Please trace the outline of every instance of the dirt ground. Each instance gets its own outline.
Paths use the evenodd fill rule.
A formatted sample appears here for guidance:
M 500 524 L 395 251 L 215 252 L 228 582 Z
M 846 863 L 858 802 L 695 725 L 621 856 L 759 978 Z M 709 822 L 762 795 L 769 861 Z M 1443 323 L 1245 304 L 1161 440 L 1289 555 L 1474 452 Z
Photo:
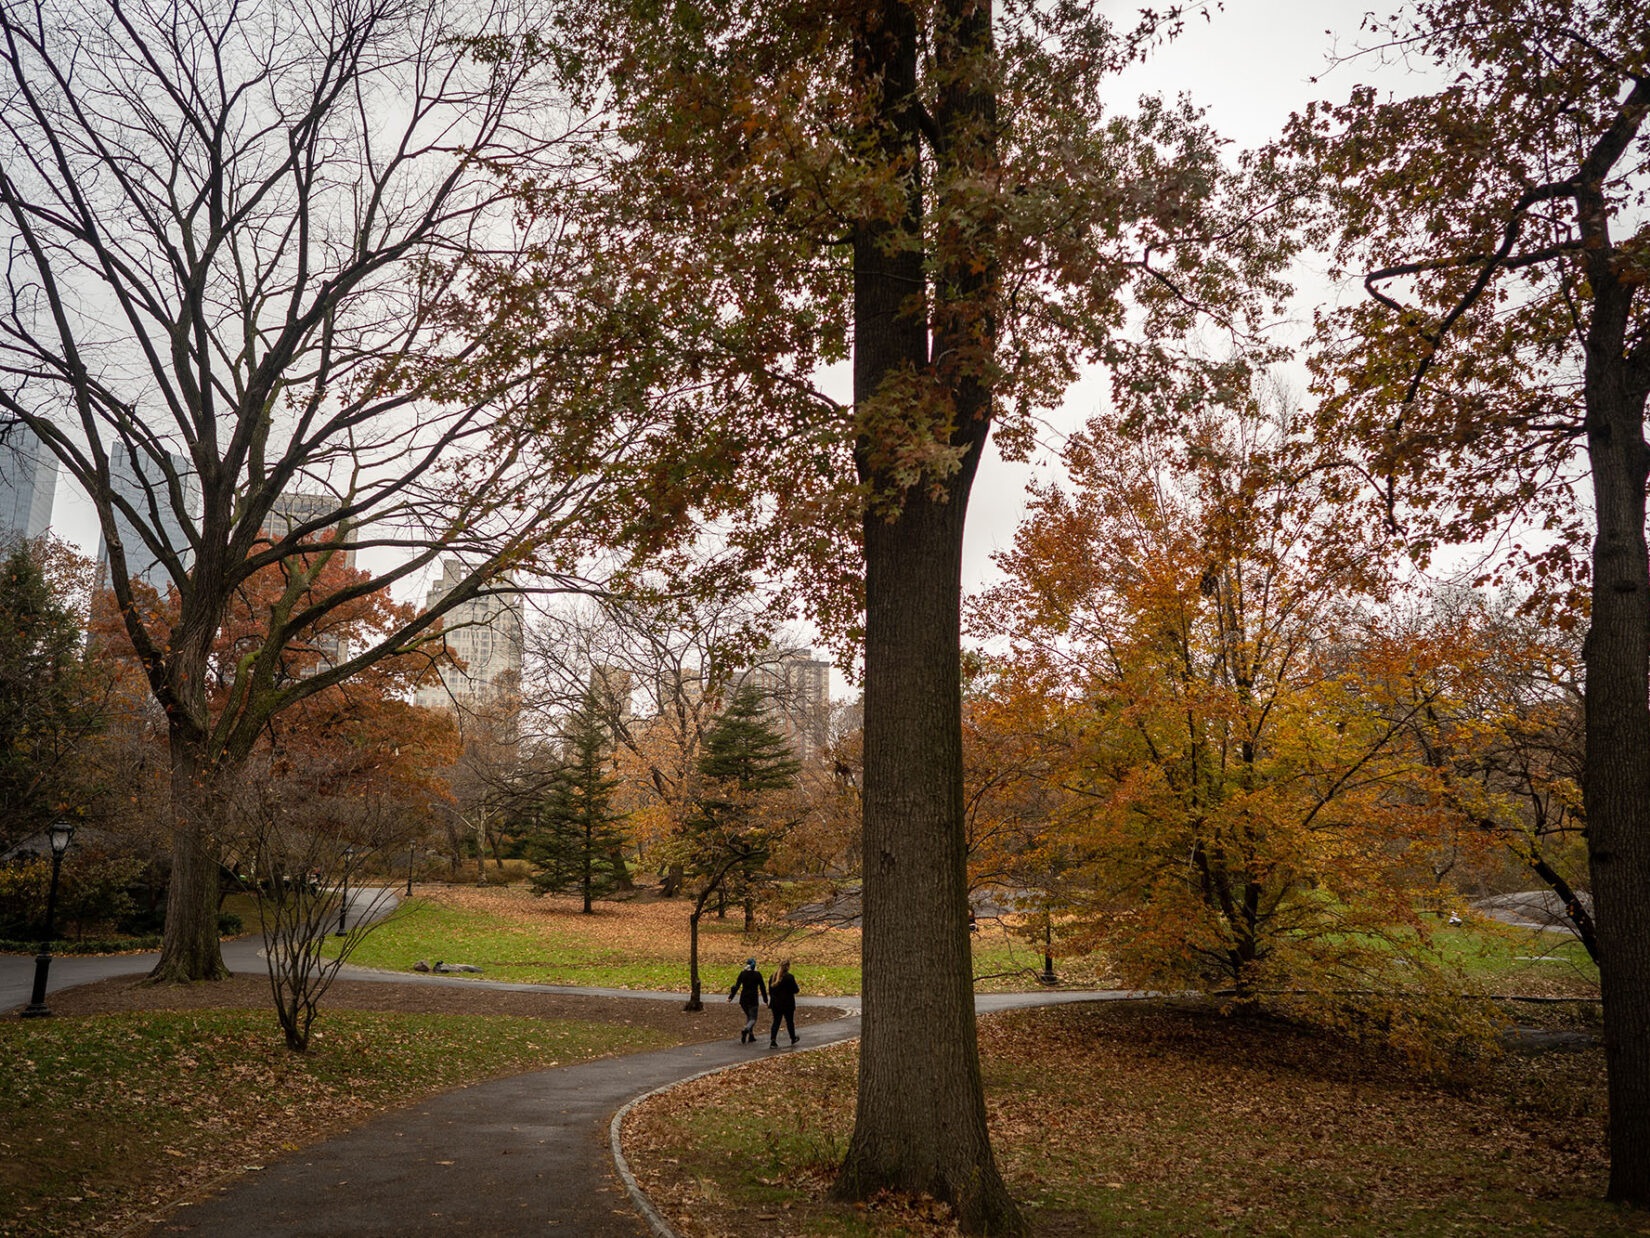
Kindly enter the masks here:
M 687 1043 L 737 1037 L 744 1023 L 737 1006 L 713 996 L 701 1012 L 685 1013 L 678 1002 L 641 998 L 607 998 L 492 990 L 459 980 L 443 985 L 340 980 L 327 989 L 320 1008 L 444 1014 L 497 1014 L 549 1019 L 577 1019 L 650 1028 Z M 273 1004 L 266 976 L 238 974 L 225 982 L 150 986 L 139 976 L 119 977 L 53 992 L 50 1003 L 53 1013 L 61 1017 L 144 1010 L 231 1009 L 268 1009 Z M 840 1016 L 835 1009 L 804 1007 L 797 1010 L 798 1025 L 823 1022 Z M 766 1032 L 770 1016 L 763 1009 L 758 1029 Z

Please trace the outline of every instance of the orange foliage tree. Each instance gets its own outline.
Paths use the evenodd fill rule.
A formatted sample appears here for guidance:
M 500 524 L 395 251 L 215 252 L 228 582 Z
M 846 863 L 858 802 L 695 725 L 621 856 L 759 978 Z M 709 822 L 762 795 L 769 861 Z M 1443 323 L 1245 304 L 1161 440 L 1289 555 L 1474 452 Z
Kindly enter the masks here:
M 1340 105 L 1313 107 L 1295 120 L 1289 137 L 1317 172 L 1340 273 L 1361 275 L 1368 297 L 1340 307 L 1324 321 L 1316 363 L 1326 432 L 1340 434 L 1415 552 L 1517 530 L 1506 567 L 1532 581 L 1565 623 L 1583 613 L 1565 594 L 1586 595 L 1585 761 L 1581 775 L 1603 994 L 1612 1159 L 1609 1198 L 1650 1206 L 1650 863 L 1650 555 L 1646 535 L 1650 374 L 1650 230 L 1642 207 L 1650 187 L 1650 5 L 1640 0 L 1424 0 L 1367 25 L 1368 37 L 1433 71 L 1443 87 L 1399 100 L 1362 86 Z
M 1399 958 L 1424 959 L 1422 851 L 1460 830 L 1437 791 L 1437 774 L 1407 742 L 1406 725 L 1455 691 L 1447 660 L 1418 644 L 1393 640 L 1369 606 L 1390 585 L 1372 548 L 1313 485 L 1296 424 L 1250 412 L 1195 417 L 1177 438 L 1132 435 L 1116 421 L 1097 417 L 1066 451 L 1070 488 L 1041 488 L 1013 549 L 1000 559 L 1010 578 L 985 596 L 975 620 L 981 630 L 1015 633 L 993 684 L 998 714 L 1017 712 L 1040 739 L 1046 777 L 1061 789 L 1052 824 L 1015 843 L 1066 874 L 1067 935 L 1109 951 L 1122 975 L 1135 984 L 1227 983 L 1241 999 L 1284 999 L 1328 1008 L 1335 990 L 1365 987 Z
M 348 604 L 313 611 L 316 621 L 299 626 L 268 661 L 260 689 L 271 694 L 294 693 L 291 705 L 271 713 L 243 767 L 244 782 L 279 785 L 286 812 L 304 805 L 319 827 L 334 818 L 336 846 L 352 843 L 347 833 L 345 804 L 392 801 L 416 812 L 405 824 L 428 820 L 430 807 L 446 798 L 446 788 L 434 772 L 452 763 L 457 753 L 457 730 L 445 715 L 410 704 L 412 689 L 433 672 L 440 655 L 417 649 L 378 660 L 349 678 L 309 690 L 318 672 L 407 623 L 415 610 L 392 599 L 385 588 L 356 590 L 372 580 L 369 574 L 351 567 L 337 551 L 324 549 L 275 562 L 246 578 L 234 596 L 206 663 L 206 696 L 213 713 L 238 708 L 247 690 L 246 662 L 265 658 L 271 627 L 284 612 L 303 613 L 309 598 L 358 591 Z M 126 679 L 142 675 L 113 593 L 103 591 L 94 601 L 93 640 L 115 654 Z M 165 623 L 178 604 L 134 580 L 135 604 L 146 608 L 145 624 Z M 242 828 L 252 824 L 229 813 L 220 823 L 219 842 L 227 859 L 233 859 Z

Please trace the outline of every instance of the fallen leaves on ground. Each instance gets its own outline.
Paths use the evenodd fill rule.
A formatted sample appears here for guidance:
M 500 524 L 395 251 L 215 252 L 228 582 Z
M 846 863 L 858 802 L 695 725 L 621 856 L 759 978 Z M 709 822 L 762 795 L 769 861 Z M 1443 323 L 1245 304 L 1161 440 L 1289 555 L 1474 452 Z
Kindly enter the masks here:
M 1463 1059 L 1446 1078 L 1419 1079 L 1397 1057 L 1285 1023 L 1223 1016 L 1197 1004 L 1109 1003 L 1019 1012 L 980 1020 L 980 1040 L 994 1148 L 1011 1190 L 1025 1205 L 1036 1235 L 1298 1234 L 1621 1235 L 1650 1233 L 1650 1218 L 1599 1203 L 1606 1171 L 1601 1052 Z M 624 1142 L 634 1170 L 666 1216 L 687 1215 L 684 1238 L 752 1238 L 776 1233 L 954 1235 L 956 1228 L 936 1201 L 881 1196 L 854 1210 L 825 1198 L 852 1128 L 858 1050 L 847 1045 L 692 1082 L 641 1105 L 627 1124 Z

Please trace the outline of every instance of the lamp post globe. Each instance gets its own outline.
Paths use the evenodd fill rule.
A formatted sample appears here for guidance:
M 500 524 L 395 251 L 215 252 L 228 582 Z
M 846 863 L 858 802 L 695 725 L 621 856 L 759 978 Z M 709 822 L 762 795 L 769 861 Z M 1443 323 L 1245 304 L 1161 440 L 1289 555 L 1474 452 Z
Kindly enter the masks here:
M 51 960 L 51 945 L 55 931 L 55 905 L 62 861 L 75 831 L 74 824 L 65 820 L 59 820 L 50 827 L 48 835 L 52 859 L 52 866 L 43 939 L 40 951 L 36 958 L 36 968 L 30 1003 L 21 1013 L 22 1018 L 46 1017 L 53 1014 L 45 1002 Z

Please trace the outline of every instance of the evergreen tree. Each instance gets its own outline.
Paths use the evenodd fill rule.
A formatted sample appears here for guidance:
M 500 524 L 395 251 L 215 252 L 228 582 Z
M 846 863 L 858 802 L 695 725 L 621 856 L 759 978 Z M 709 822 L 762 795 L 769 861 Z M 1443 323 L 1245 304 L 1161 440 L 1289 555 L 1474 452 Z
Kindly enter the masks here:
M 102 724 L 105 704 L 102 680 L 82 659 L 82 624 L 58 592 L 34 550 L 18 545 L 0 563 L 0 802 L 5 803 L 4 826 L 0 826 L 0 847 L 14 842 L 59 817 L 85 808 L 86 789 L 75 786 L 82 765 L 70 759 L 80 740 Z
M 612 743 L 596 700 L 589 694 L 568 720 L 564 738 L 567 749 L 563 763 L 551 777 L 539 810 L 537 835 L 527 852 L 536 869 L 529 879 L 534 895 L 577 889 L 582 893 L 584 913 L 591 913 L 593 899 L 607 895 L 622 882 L 622 836 L 617 826 L 623 817 L 612 810 L 612 795 L 619 782 L 608 772 Z
M 711 896 L 728 893 L 730 887 L 748 902 L 763 879 L 773 844 L 791 823 L 788 813 L 775 811 L 774 795 L 793 788 L 800 765 L 791 754 L 789 744 L 766 717 L 761 692 L 749 685 L 740 688 L 732 701 L 707 729 L 697 769 L 703 784 L 694 810 L 679 840 L 687 869 L 698 887 L 690 922 L 690 998 L 686 1009 L 701 1009 L 698 967 L 698 923 Z

